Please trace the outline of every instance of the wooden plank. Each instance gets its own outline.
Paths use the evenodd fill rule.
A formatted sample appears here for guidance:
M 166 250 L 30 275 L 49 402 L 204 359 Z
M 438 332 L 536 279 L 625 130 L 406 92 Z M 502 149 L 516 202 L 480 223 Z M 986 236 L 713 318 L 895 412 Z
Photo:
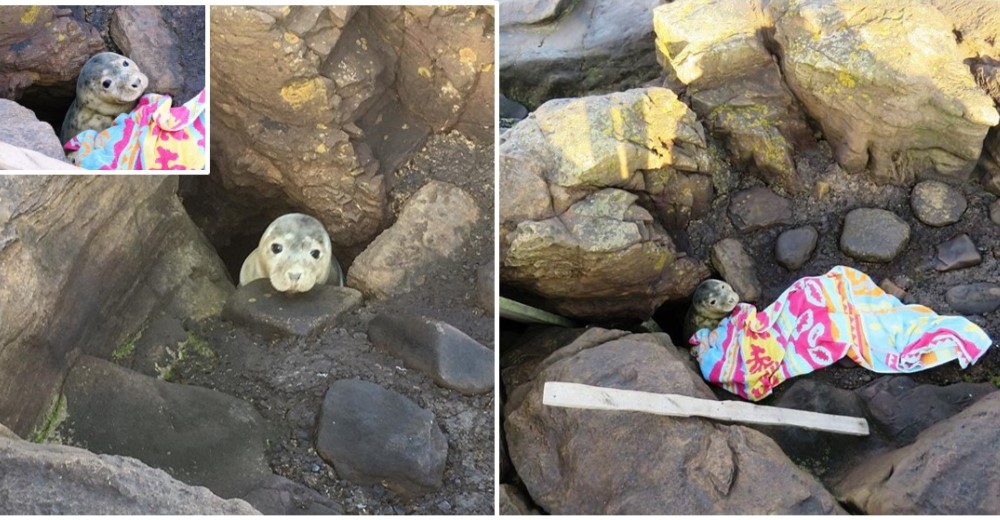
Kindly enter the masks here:
M 700 417 L 718 420 L 759 424 L 793 426 L 814 430 L 861 436 L 869 435 L 869 428 L 865 419 L 861 418 L 758 405 L 740 401 L 715 401 L 674 394 L 660 394 L 648 392 L 607 388 L 574 383 L 558 382 L 546 382 L 543 391 L 543 404 L 550 406 L 599 410 L 632 411 L 678 417 Z
M 524 323 L 530 323 L 552 325 L 566 327 L 575 327 L 577 326 L 573 321 L 566 318 L 501 296 L 499 299 L 500 307 L 500 317 Z

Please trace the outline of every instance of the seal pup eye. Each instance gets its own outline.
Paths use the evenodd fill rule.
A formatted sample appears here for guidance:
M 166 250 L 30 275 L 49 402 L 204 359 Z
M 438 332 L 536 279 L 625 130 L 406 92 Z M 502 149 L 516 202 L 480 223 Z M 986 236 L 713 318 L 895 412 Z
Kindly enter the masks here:
M 712 305 L 715 305 L 716 304 L 716 300 L 715 299 L 711 299 L 709 303 Z
M 311 256 L 315 259 L 319 259 L 321 254 L 320 250 L 316 249 L 315 249 L 310 252 Z
M 111 80 L 107 79 L 105 79 L 102 83 L 103 87 L 107 89 L 108 88 L 111 86 Z
M 123 65 L 124 67 L 128 67 L 129 66 L 129 62 L 127 61 L 123 61 Z
M 277 243 L 273 243 L 271 246 L 271 251 L 275 254 L 281 253 L 283 249 L 281 245 Z

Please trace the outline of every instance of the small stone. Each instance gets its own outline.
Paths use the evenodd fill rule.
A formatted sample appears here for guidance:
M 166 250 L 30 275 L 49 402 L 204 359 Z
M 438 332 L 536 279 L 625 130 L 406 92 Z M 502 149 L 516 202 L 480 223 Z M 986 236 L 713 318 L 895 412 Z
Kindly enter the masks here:
M 446 323 L 425 317 L 393 313 L 382 313 L 369 323 L 368 335 L 374 345 L 403 360 L 406 366 L 420 371 L 431 377 L 437 384 L 467 394 L 476 394 L 491 391 L 494 385 L 494 355 L 492 351 L 456 328 Z
M 840 240 L 840 247 L 843 252 L 856 259 L 871 262 L 888 263 L 898 255 L 905 247 L 908 242 L 910 234 L 910 228 L 908 224 L 892 212 L 876 208 L 857 208 L 847 214 Z
M 478 269 L 477 276 L 476 295 L 478 304 L 489 315 L 494 314 L 495 300 L 495 271 L 493 262 L 487 262 Z
M 499 101 L 500 117 L 504 119 L 521 120 L 528 116 L 528 110 L 521 104 L 506 97 L 505 95 L 501 94 Z
M 740 301 L 749 302 L 757 301 L 761 294 L 761 285 L 756 275 L 754 263 L 752 259 L 747 253 L 740 241 L 732 238 L 728 238 L 720 241 L 712 246 L 710 254 L 712 264 L 726 282 L 730 284 L 739 296 Z
M 945 298 L 948 304 L 957 312 L 964 315 L 986 314 L 995 311 L 1000 305 L 1000 286 L 990 283 L 981 282 L 953 287 L 946 292 Z
M 775 245 L 775 260 L 786 269 L 792 271 L 800 269 L 809 259 L 816 246 L 818 239 L 818 232 L 811 225 L 783 232 L 778 238 Z
M 830 192 L 831 187 L 829 183 L 821 181 L 817 181 L 815 184 L 815 192 L 817 200 L 824 200 Z
M 260 279 L 238 288 L 232 295 L 223 310 L 222 318 L 241 324 L 265 334 L 308 336 L 317 331 L 337 324 L 340 317 L 360 307 L 362 303 L 362 297 L 360 292 L 352 288 L 327 285 L 318 285 L 308 292 L 287 294 L 275 290 L 267 279 Z
M 402 395 L 369 382 L 353 379 L 337 381 L 330 385 L 323 402 L 317 435 L 316 448 L 321 457 L 333 465 L 338 476 L 360 485 L 382 484 L 395 493 L 408 497 L 417 496 L 441 488 L 448 448 L 448 444 L 433 414 Z
M 996 224 L 1000 225 L 1000 199 L 998 199 L 992 203 L 989 208 L 989 213 L 991 221 Z
M 968 235 L 964 234 L 953 239 L 938 245 L 937 252 L 935 269 L 942 272 L 974 266 L 981 263 L 982 258 L 971 238 Z
M 779 224 L 792 224 L 792 214 L 789 200 L 778 195 L 769 189 L 761 187 L 755 187 L 735 194 L 732 199 L 729 209 L 730 218 L 733 224 L 739 231 L 748 232 L 766 228 Z
M 967 201 L 960 191 L 945 183 L 938 181 L 929 180 L 918 183 L 912 190 L 910 201 L 911 207 L 917 219 L 929 226 L 940 227 L 958 222 L 967 208 Z

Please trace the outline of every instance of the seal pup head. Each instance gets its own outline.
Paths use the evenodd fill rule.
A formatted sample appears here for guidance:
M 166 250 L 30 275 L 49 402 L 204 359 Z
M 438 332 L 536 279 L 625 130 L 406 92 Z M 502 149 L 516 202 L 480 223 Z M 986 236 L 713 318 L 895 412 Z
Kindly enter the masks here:
M 268 226 L 261 238 L 257 251 L 272 286 L 278 291 L 295 293 L 308 291 L 318 284 L 325 284 L 329 277 L 331 266 L 332 245 L 328 234 L 322 223 L 313 217 L 299 213 L 291 213 L 279 217 Z
M 148 85 L 148 78 L 130 58 L 111 52 L 102 52 L 91 57 L 85 64 L 78 78 L 76 90 L 77 98 L 83 105 L 99 113 L 112 116 L 131 110 Z
M 692 299 L 692 304 L 698 314 L 705 317 L 720 318 L 727 317 L 739 302 L 739 296 L 731 286 L 723 280 L 709 279 L 702 282 L 696 289 Z

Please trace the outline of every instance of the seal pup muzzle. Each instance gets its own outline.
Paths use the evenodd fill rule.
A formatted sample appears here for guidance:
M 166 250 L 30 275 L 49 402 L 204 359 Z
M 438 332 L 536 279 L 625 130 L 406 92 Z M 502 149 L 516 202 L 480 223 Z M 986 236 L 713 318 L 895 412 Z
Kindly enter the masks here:
M 290 213 L 277 218 L 266 229 L 260 240 L 258 247 L 251 252 L 242 265 L 240 276 L 240 286 L 245 285 L 256 279 L 267 278 L 276 291 L 291 293 L 307 292 L 318 284 L 324 284 L 334 279 L 339 286 L 343 286 L 343 274 L 340 264 L 332 252 L 331 241 L 323 224 L 313 217 L 299 213 Z

